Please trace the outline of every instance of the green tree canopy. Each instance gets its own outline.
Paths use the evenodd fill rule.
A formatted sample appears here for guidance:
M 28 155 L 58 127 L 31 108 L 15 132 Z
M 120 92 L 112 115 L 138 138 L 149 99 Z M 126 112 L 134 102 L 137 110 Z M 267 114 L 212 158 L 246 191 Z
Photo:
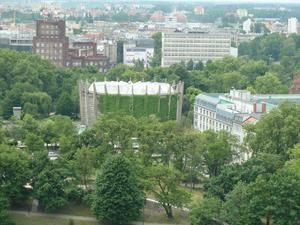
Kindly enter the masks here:
M 131 168 L 130 164 L 123 156 L 118 155 L 110 157 L 103 165 L 101 172 L 97 177 L 95 185 L 95 191 L 92 209 L 94 213 L 100 221 L 112 224 L 126 224 L 138 218 L 144 203 L 144 199 L 142 191 L 140 190 L 134 173 Z

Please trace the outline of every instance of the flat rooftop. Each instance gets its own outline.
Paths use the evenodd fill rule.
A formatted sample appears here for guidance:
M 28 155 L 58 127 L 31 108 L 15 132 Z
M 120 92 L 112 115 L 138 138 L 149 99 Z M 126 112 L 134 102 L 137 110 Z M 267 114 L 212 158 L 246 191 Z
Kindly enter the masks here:
M 138 82 L 132 83 L 134 82 L 114 81 L 105 81 L 103 82 L 95 82 L 90 85 L 89 90 L 90 93 L 94 93 L 94 89 L 96 89 L 96 93 L 101 95 L 102 94 L 118 94 L 128 96 L 133 94 L 136 95 L 159 95 L 157 94 L 164 95 L 175 94 L 177 93 L 176 86 L 168 83 L 154 82 Z

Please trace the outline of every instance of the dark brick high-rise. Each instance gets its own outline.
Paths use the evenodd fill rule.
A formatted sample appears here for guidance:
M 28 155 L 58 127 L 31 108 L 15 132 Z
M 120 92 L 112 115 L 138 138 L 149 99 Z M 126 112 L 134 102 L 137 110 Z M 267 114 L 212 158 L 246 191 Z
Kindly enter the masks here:
M 66 36 L 66 31 L 65 33 L 66 28 L 65 21 L 61 20 L 36 20 L 36 35 L 33 39 L 33 52 L 41 56 L 42 58 L 51 60 L 57 65 L 61 66 L 65 66 L 65 64 L 68 52 L 69 44 L 69 40 Z

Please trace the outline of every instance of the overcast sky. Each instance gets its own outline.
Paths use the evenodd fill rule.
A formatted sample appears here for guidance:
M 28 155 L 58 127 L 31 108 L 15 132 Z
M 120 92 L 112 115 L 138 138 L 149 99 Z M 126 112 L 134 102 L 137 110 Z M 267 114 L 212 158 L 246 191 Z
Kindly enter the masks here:
M 274 4 L 279 3 L 299 3 L 300 5 L 300 0 L 160 0 L 163 1 L 182 2 L 199 2 L 199 3 L 203 2 L 210 3 L 208 2 L 225 3 L 268 3 L 266 4 L 270 3 Z M 135 2 L 139 2 L 139 0 L 134 0 Z M 150 1 L 152 0 L 147 0 Z M 153 0 L 155 1 L 157 0 Z

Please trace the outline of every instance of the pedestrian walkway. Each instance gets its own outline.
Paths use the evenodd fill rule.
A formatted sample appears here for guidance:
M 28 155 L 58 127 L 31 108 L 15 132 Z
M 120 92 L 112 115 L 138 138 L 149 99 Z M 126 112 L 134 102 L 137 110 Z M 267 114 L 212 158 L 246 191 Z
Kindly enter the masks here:
M 31 212 L 12 210 L 10 210 L 9 213 L 14 214 L 24 215 L 29 217 L 32 216 L 56 218 L 69 220 L 80 221 L 84 221 L 97 222 L 98 220 L 94 217 L 90 217 L 78 216 L 62 214 L 51 214 L 45 213 Z M 168 224 L 154 223 L 150 223 L 139 221 L 138 221 L 131 223 L 134 225 L 176 225 L 174 224 Z

